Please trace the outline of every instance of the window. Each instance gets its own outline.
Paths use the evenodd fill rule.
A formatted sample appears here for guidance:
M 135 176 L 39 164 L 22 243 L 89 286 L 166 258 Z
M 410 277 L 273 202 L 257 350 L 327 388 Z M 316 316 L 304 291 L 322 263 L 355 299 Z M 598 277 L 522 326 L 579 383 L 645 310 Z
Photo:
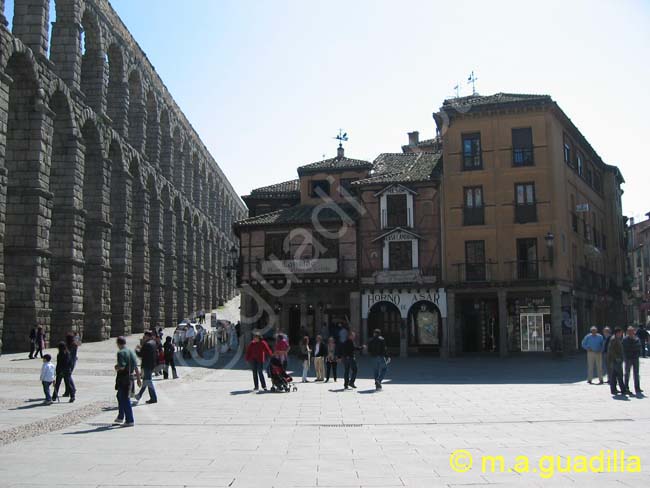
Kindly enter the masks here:
M 480 142 L 480 133 L 474 133 L 470 134 L 466 134 L 462 135 L 463 166 L 463 170 L 474 170 L 482 168 L 481 143 Z
M 573 231 L 577 233 L 578 231 L 578 218 L 576 213 L 575 212 L 571 212 L 571 216 L 572 226 Z
M 338 258 L 339 254 L 339 243 L 338 239 L 330 239 L 320 235 L 314 238 L 315 240 L 314 244 L 315 252 L 316 254 L 316 250 L 320 250 L 320 255 L 314 255 L 315 258 Z M 335 231 L 329 231 L 332 232 L 337 232 Z
M 356 178 L 341 178 L 339 184 L 339 194 L 342 196 L 346 196 L 351 193 L 351 183 L 357 180 Z
M 580 176 L 583 176 L 584 168 L 584 158 L 581 152 L 578 152 L 577 157 L 577 171 Z
M 289 253 L 284 251 L 284 244 L 285 240 L 288 236 L 288 234 L 282 233 L 273 233 L 271 234 L 266 234 L 265 239 L 265 255 L 266 259 L 278 259 L 280 260 L 289 258 Z
M 408 226 L 408 219 L 407 194 L 391 194 L 386 196 L 387 208 L 387 223 L 388 227 L 397 227 L 399 226 L 404 227 Z
M 524 238 L 516 240 L 517 254 L 517 279 L 537 279 L 538 275 L 537 246 L 537 238 Z
M 516 198 L 515 205 L 515 223 L 521 223 L 533 222 L 537 221 L 534 183 L 520 183 L 515 185 L 515 194 Z
M 588 184 L 593 187 L 593 172 L 589 163 L 587 163 L 585 167 L 586 168 L 585 173 L 585 177 Z
M 600 173 L 596 170 L 595 172 L 594 170 L 594 188 L 597 192 L 602 194 L 603 190 L 602 177 Z
M 532 129 L 530 128 L 524 128 L 512 129 L 513 162 L 513 165 L 518 166 L 526 166 L 534 164 L 533 152 Z
M 412 269 L 412 241 L 394 241 L 388 243 L 389 249 L 389 270 L 408 270 Z
M 482 186 L 477 186 L 475 187 L 464 187 L 463 225 L 484 225 L 484 206 L 482 194 Z
M 311 197 L 316 197 L 314 198 L 320 197 L 323 193 L 328 196 L 330 193 L 330 183 L 326 180 L 312 180 L 311 183 Z
M 566 134 L 564 134 L 564 159 L 565 163 L 572 167 L 573 167 L 573 164 L 571 150 L 571 143 Z
M 543 322 L 544 316 L 540 313 L 527 313 L 523 314 L 520 314 L 520 325 L 521 347 L 521 351 L 528 352 L 540 352 L 544 351 L 544 326 Z
M 479 241 L 465 241 L 465 277 L 466 281 L 485 281 L 486 277 L 485 254 L 485 242 L 481 240 Z

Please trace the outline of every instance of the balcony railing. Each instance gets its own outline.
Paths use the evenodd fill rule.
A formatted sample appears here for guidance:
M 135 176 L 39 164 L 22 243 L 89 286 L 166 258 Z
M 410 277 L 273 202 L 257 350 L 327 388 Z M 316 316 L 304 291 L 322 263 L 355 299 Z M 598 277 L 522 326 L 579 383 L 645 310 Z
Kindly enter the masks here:
M 537 222 L 537 217 L 536 202 L 531 204 L 515 204 L 515 223 L 522 223 Z
M 463 207 L 463 225 L 467 226 L 474 225 L 484 225 L 485 220 L 484 215 L 484 206 L 478 207 Z
M 581 266 L 579 268 L 578 279 L 578 283 L 586 288 L 594 289 L 603 290 L 607 288 L 607 280 L 605 276 L 588 269 L 588 268 Z
M 505 263 L 508 269 L 508 275 L 512 281 L 526 281 L 546 279 L 551 278 L 552 274 L 549 260 L 517 260 L 515 261 L 509 261 Z
M 534 164 L 534 155 L 532 147 L 528 147 L 524 148 L 513 148 L 513 166 L 529 166 Z
M 485 282 L 493 280 L 496 263 L 492 262 L 469 263 L 465 262 L 452 264 L 455 269 L 454 276 L 457 282 Z

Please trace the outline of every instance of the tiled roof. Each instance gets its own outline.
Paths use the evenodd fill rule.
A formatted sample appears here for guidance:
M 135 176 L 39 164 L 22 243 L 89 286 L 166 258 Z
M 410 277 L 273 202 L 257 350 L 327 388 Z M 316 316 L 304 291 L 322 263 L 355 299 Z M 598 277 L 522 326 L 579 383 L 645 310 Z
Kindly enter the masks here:
M 349 169 L 353 170 L 368 169 L 372 169 L 372 162 L 344 157 L 335 157 L 332 158 L 305 165 L 298 168 L 298 174 L 300 175 L 325 170 L 344 170 Z
M 252 190 L 250 195 L 246 195 L 241 198 L 245 201 L 251 199 L 280 199 L 284 198 L 289 199 L 299 199 L 300 195 L 299 188 L 299 179 L 293 180 L 258 188 Z
M 474 95 L 463 97 L 448 99 L 443 102 L 443 109 L 449 108 L 462 112 L 468 111 L 475 107 L 477 108 L 494 105 L 528 102 L 552 102 L 550 95 L 526 94 L 497 93 L 489 96 Z
M 252 217 L 235 222 L 235 227 L 243 227 L 263 225 L 302 224 L 307 224 L 311 225 L 313 222 L 312 217 L 316 216 L 317 221 L 321 223 L 337 223 L 342 221 L 340 213 L 347 215 L 353 219 L 358 219 L 358 214 L 353 206 L 347 203 L 338 203 L 340 204 L 317 205 L 310 205 L 304 204 L 282 209 L 262 215 Z
M 441 153 L 430 153 L 422 152 L 413 154 L 395 153 L 384 153 L 379 155 L 374 162 L 374 169 L 369 178 L 364 179 L 353 182 L 352 185 L 363 185 L 393 183 L 403 183 L 429 181 L 433 179 L 436 167 L 441 159 Z

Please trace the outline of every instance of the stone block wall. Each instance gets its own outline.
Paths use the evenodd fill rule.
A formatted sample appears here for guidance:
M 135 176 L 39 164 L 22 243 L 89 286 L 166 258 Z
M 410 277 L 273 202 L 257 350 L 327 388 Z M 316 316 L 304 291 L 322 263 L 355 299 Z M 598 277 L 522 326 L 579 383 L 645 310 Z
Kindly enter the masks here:
M 44 326 L 50 343 L 58 341 L 69 331 L 79 331 L 85 340 L 100 340 L 154 326 L 169 326 L 202 310 L 209 310 L 235 295 L 234 272 L 229 278 L 222 267 L 231 265 L 229 249 L 238 245 L 231 227 L 233 221 L 244 217 L 247 210 L 213 158 L 174 101 L 146 57 L 107 0 L 15 0 L 12 34 L 7 28 L 4 1 L 0 0 L 0 332 L 2 351 L 27 350 L 29 330 L 36 325 Z M 50 30 L 50 1 L 55 2 L 56 18 Z

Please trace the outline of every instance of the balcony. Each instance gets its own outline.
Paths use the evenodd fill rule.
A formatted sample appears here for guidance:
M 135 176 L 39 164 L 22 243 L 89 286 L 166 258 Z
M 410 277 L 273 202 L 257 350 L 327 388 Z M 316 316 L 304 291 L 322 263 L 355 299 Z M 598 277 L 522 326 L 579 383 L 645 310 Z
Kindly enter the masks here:
M 513 281 L 532 281 L 552 278 L 552 272 L 549 260 L 518 260 L 516 261 L 509 261 L 505 263 L 508 270 L 508 277 Z
M 463 207 L 463 226 L 480 225 L 484 225 L 485 221 L 484 214 L 484 206 L 478 207 Z
M 455 271 L 452 278 L 455 278 L 458 283 L 478 283 L 491 281 L 494 276 L 494 272 L 496 264 L 495 262 L 488 262 L 472 263 L 462 262 L 453 264 Z
M 532 147 L 525 147 L 523 148 L 513 148 L 513 166 L 530 166 L 534 165 L 534 155 Z
M 537 222 L 537 217 L 536 202 L 531 204 L 515 204 L 515 223 L 519 223 L 522 224 L 532 222 Z
M 259 262 L 259 266 L 258 270 L 261 274 L 266 275 L 311 274 L 322 274 L 337 273 L 339 269 L 339 258 L 323 258 L 321 259 L 295 259 L 273 260 L 267 260 Z
M 580 266 L 578 272 L 578 284 L 583 287 L 590 289 L 603 290 L 607 288 L 607 280 L 605 276 L 601 274 L 595 272 L 583 266 Z

